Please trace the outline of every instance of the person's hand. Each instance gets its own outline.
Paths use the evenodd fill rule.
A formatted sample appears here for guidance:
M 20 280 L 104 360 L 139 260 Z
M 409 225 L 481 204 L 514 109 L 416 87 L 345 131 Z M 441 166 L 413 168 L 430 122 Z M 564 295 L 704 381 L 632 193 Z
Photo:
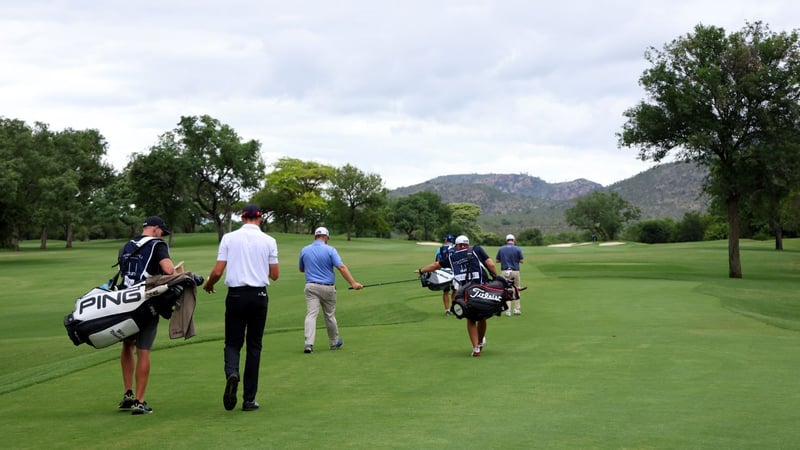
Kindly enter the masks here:
M 351 285 L 352 289 L 357 290 L 363 289 L 363 285 L 360 283 L 356 282 Z
M 211 285 L 208 283 L 206 283 L 203 288 L 207 293 L 211 294 L 215 293 L 214 288 L 213 290 L 213 285 Z

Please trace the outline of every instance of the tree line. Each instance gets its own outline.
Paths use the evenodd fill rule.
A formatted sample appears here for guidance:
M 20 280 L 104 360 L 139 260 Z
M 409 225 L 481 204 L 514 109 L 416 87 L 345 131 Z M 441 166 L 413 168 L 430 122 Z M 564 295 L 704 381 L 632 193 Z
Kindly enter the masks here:
M 69 249 L 75 240 L 126 238 L 137 234 L 145 217 L 156 214 L 162 217 L 170 227 L 180 232 L 215 231 L 219 238 L 236 225 L 235 218 L 245 203 L 257 203 L 269 213 L 266 227 L 288 232 L 307 233 L 322 224 L 347 236 L 391 237 L 393 230 L 410 239 L 439 240 L 439 235 L 453 230 L 477 236 L 479 208 L 471 204 L 443 204 L 437 194 L 425 192 L 398 199 L 390 199 L 381 177 L 348 164 L 338 167 L 286 157 L 273 164 L 269 173 L 261 155 L 261 145 L 257 140 L 244 140 L 229 126 L 209 116 L 182 116 L 175 129 L 161 134 L 147 152 L 132 154 L 125 168 L 119 172 L 105 162 L 107 142 L 97 129 L 53 131 L 44 123 L 28 124 L 20 120 L 0 117 L 0 186 L 6 194 L 0 200 L 0 240 L 4 247 L 19 250 L 21 241 L 39 239 L 41 248 L 46 249 L 48 239 L 64 239 Z

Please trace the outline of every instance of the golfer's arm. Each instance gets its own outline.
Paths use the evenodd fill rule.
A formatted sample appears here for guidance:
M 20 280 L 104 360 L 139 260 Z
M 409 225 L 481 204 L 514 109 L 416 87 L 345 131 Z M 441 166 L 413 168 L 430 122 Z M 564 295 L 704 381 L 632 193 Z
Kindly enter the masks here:
M 351 274 L 348 269 L 346 265 L 342 264 L 343 265 L 337 266 L 337 268 L 348 283 L 353 287 L 355 287 L 358 283 L 356 282 Z
M 422 267 L 417 271 L 420 273 L 424 273 L 431 272 L 437 270 L 441 268 L 441 266 L 438 261 L 432 263 Z

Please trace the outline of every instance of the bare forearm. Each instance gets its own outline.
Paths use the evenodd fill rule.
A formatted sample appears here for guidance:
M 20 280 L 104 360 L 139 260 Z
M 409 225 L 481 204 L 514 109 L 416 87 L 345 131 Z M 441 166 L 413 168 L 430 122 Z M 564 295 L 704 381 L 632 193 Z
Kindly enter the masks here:
M 345 280 L 355 289 L 360 289 L 360 288 L 361 284 L 356 281 L 355 280 L 346 265 L 343 264 L 337 267 L 340 272 Z

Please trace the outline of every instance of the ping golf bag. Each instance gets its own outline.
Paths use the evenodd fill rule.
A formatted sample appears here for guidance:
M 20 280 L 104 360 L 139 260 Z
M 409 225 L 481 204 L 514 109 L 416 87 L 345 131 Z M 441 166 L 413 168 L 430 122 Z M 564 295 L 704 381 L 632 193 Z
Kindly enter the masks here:
M 184 290 L 194 289 L 203 283 L 203 276 L 187 273 L 165 276 L 154 276 L 125 289 L 117 290 L 110 290 L 97 287 L 92 289 L 75 301 L 74 311 L 63 318 L 68 336 L 76 346 L 85 343 L 96 348 L 103 348 L 132 336 L 139 332 L 145 325 L 159 315 L 167 319 L 171 317 L 174 309 L 180 305 Z
M 442 268 L 429 273 L 420 274 L 420 279 L 422 286 L 434 291 L 440 291 L 452 285 L 453 279 L 454 278 L 452 270 L 449 268 Z
M 481 320 L 489 318 L 493 315 L 500 316 L 502 312 L 508 309 L 507 301 L 519 298 L 519 293 L 512 282 L 501 277 L 498 277 L 486 284 L 482 284 L 471 282 L 464 285 L 458 290 L 451 306 L 451 312 L 459 319 L 466 318 L 472 320 Z

